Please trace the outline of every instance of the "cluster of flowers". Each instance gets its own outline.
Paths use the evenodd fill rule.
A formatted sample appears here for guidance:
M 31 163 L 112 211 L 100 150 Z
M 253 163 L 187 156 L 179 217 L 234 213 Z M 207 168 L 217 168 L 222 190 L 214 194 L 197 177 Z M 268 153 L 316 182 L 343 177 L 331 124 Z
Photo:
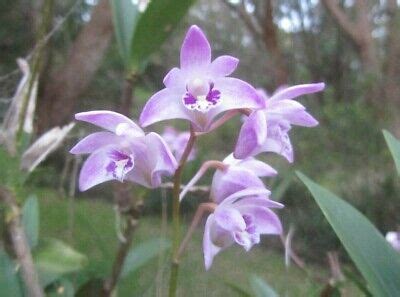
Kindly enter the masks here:
M 93 111 L 76 114 L 76 119 L 94 124 L 109 131 L 90 134 L 70 150 L 74 154 L 90 154 L 82 168 L 79 180 L 79 187 L 83 191 L 108 180 L 131 181 L 149 188 L 161 186 L 163 176 L 174 175 L 185 147 L 191 135 L 189 132 L 179 133 L 168 127 L 163 137 L 153 132 L 146 134 L 141 127 L 146 127 L 156 122 L 171 119 L 183 119 L 191 122 L 192 133 L 202 134 L 210 132 L 237 113 L 247 115 L 240 130 L 236 146 L 233 152 L 221 162 L 217 161 L 207 161 L 180 194 L 181 199 L 208 168 L 213 167 L 217 169 L 214 175 L 210 192 L 212 202 L 211 213 L 206 221 L 203 245 L 205 264 L 207 269 L 211 266 L 214 256 L 222 250 L 236 243 L 248 250 L 255 244 L 259 243 L 261 234 L 281 234 L 282 230 L 281 222 L 271 208 L 282 208 L 283 205 L 270 199 L 270 192 L 260 178 L 273 176 L 278 173 L 267 164 L 253 157 L 263 152 L 274 152 L 286 158 L 289 162 L 293 162 L 293 151 L 288 134 L 292 125 L 312 127 L 319 123 L 306 111 L 305 107 L 292 99 L 302 95 L 324 90 L 324 83 L 308 84 L 281 88 L 270 96 L 239 79 L 228 77 L 237 67 L 239 59 L 229 56 L 221 56 L 212 61 L 210 44 L 201 30 L 196 26 L 192 26 L 188 31 L 182 45 L 180 56 L 180 68 L 174 68 L 164 77 L 165 88 L 153 95 L 146 104 L 140 116 L 140 126 L 121 114 L 110 111 Z M 188 158 L 195 158 L 193 151 Z

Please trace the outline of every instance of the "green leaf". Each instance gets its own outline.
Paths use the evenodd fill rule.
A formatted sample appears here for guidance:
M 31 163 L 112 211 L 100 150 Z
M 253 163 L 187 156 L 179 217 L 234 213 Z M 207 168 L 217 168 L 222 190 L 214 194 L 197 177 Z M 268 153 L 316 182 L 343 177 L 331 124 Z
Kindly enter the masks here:
M 22 179 L 19 167 L 20 161 L 19 157 L 12 156 L 5 150 L 3 146 L 0 146 L 0 176 L 1 184 L 7 187 L 12 189 L 17 188 L 21 185 Z
M 238 284 L 226 281 L 223 282 L 234 291 L 238 296 L 243 297 L 252 297 L 252 294 L 249 293 Z
M 384 137 L 386 141 L 393 158 L 395 162 L 396 168 L 399 175 L 400 175 L 400 141 L 395 138 L 391 133 L 386 130 L 383 130 Z
M 264 280 L 257 276 L 253 275 L 250 279 L 250 284 L 255 296 L 258 297 L 278 297 L 278 295 Z
M 51 277 L 56 276 L 76 271 L 81 269 L 87 264 L 88 260 L 86 256 L 78 252 L 71 247 L 61 241 L 54 239 L 49 239 L 42 242 L 35 250 L 33 255 L 35 264 L 41 274 L 45 280 L 42 281 L 46 283 L 52 283 L 48 278 L 53 278 L 54 281 L 57 277 Z
M 297 172 L 298 176 L 307 187 L 352 259 L 359 270 L 367 282 L 370 290 L 374 296 L 400 296 L 400 257 L 368 219 L 351 205 L 317 184 L 301 173 Z
M 344 276 L 350 281 L 357 286 L 358 289 L 367 297 L 372 297 L 372 294 L 371 294 L 366 286 L 364 279 L 361 279 L 361 277 L 357 275 L 352 271 L 351 272 L 348 268 L 344 268 L 343 271 Z
M 0 296 L 12 296 L 14 297 L 23 296 L 19 281 L 18 275 L 16 270 L 14 264 L 3 249 L 0 249 Z
M 37 197 L 34 195 L 30 195 L 23 206 L 22 213 L 22 222 L 27 238 L 30 248 L 33 248 L 37 246 L 39 237 L 39 207 Z
M 129 64 L 130 54 L 132 39 L 134 31 L 138 18 L 140 14 L 138 10 L 137 5 L 133 4 L 133 0 L 111 0 L 111 4 L 113 15 L 113 20 L 115 33 L 120 53 L 124 61 L 126 66 Z
M 183 0 L 179 1 L 173 0 L 151 0 L 147 8 L 141 16 L 138 21 L 132 41 L 131 54 L 131 70 L 143 70 L 151 54 L 158 50 L 179 22 L 186 14 L 190 7 L 196 0 Z
M 171 246 L 170 242 L 164 239 L 160 238 L 156 238 L 145 242 L 134 248 L 129 252 L 125 260 L 121 274 L 121 278 L 125 277 L 132 272 L 136 271 L 139 268 L 155 257 L 161 252 L 165 251 L 167 249 Z

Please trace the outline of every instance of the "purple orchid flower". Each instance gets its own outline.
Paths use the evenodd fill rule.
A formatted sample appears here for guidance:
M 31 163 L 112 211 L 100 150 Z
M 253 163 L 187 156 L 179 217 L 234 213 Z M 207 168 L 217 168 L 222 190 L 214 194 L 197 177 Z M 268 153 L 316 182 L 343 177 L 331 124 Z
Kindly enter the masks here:
M 391 231 L 387 233 L 385 238 L 395 250 L 400 252 L 400 232 L 392 231 Z
M 118 180 L 121 182 L 125 180 L 134 182 L 149 188 L 153 188 L 159 186 L 163 175 L 172 175 L 177 167 L 177 163 L 169 148 L 161 136 L 155 133 L 150 133 L 146 135 L 140 127 L 128 118 L 123 115 L 110 111 L 91 111 L 76 114 L 75 119 L 87 122 L 108 130 L 109 131 L 97 132 L 93 133 L 84 138 L 72 148 L 70 152 L 74 154 L 91 154 L 83 165 L 80 173 L 79 182 L 79 187 L 82 192 L 100 183 L 111 180 Z
M 269 208 L 282 208 L 284 205 L 261 196 L 270 193 L 265 189 L 255 189 L 249 188 L 230 195 L 217 206 L 212 214 L 207 218 L 203 240 L 203 247 L 205 266 L 207 270 L 211 267 L 215 255 L 235 243 L 239 244 L 248 252 L 253 245 L 259 243 L 261 234 L 282 234 L 282 226 L 278 216 Z
M 318 121 L 311 116 L 306 110 L 304 106 L 292 99 L 302 95 L 318 92 L 324 89 L 325 83 L 317 83 L 315 84 L 307 84 L 294 86 L 285 88 L 281 88 L 270 97 L 268 98 L 267 94 L 261 90 L 259 93 L 260 97 L 266 102 L 266 107 L 262 109 L 254 110 L 245 121 L 240 131 L 234 154 L 236 158 L 242 159 L 250 156 L 254 156 L 262 152 L 274 152 L 281 155 L 286 158 L 289 162 L 293 162 L 293 150 L 288 133 L 293 125 L 308 127 L 313 127 L 318 125 Z
M 266 189 L 260 177 L 269 177 L 277 175 L 277 171 L 267 164 L 251 157 L 241 160 L 235 159 L 232 154 L 231 154 L 222 161 L 226 166 L 225 170 L 217 170 L 213 176 L 210 195 L 211 199 L 217 203 L 221 203 L 225 198 L 234 193 L 249 188 Z
M 184 132 L 180 132 L 170 126 L 167 126 L 161 136 L 162 136 L 170 148 L 175 157 L 178 161 L 180 160 L 190 137 L 190 132 L 186 131 Z M 196 155 L 196 150 L 194 149 L 193 148 L 189 155 L 187 161 L 191 161 L 195 159 Z
M 182 45 L 180 56 L 180 68 L 174 68 L 167 74 L 163 80 L 165 88 L 158 92 L 149 99 L 142 112 L 140 118 L 141 125 L 145 127 L 159 121 L 171 119 L 186 119 L 193 123 L 197 132 L 207 132 L 214 119 L 221 113 L 229 110 L 247 108 L 255 109 L 264 107 L 265 103 L 257 94 L 256 90 L 245 82 L 239 79 L 228 77 L 237 67 L 239 60 L 230 56 L 220 56 L 211 62 L 211 47 L 202 30 L 196 26 L 191 26 L 187 33 Z

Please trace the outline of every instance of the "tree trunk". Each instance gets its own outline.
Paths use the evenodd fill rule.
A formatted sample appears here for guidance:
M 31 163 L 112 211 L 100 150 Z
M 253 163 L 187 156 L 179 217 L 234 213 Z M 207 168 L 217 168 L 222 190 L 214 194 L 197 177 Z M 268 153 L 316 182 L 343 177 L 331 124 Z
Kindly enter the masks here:
M 379 73 L 379 65 L 376 47 L 375 43 L 372 36 L 372 24 L 369 18 L 369 12 L 367 0 L 357 0 L 355 3 L 357 11 L 357 22 L 356 27 L 358 34 L 357 44 L 359 48 L 360 57 L 364 69 L 367 74 L 375 74 Z
M 361 63 L 366 74 L 374 74 L 379 73 L 379 65 L 376 47 L 375 43 L 372 37 L 372 26 L 371 21 L 368 16 L 369 12 L 367 0 L 356 0 L 355 4 L 356 12 L 356 20 L 350 20 L 344 10 L 340 7 L 336 1 L 332 0 L 322 0 L 322 2 L 338 25 L 339 27 L 349 40 L 355 47 L 358 53 Z
M 400 70 L 400 35 L 399 37 L 400 15 L 399 10 L 397 6 L 396 0 L 387 0 L 387 13 L 390 19 L 389 20 L 387 28 L 388 33 L 387 40 L 387 54 L 383 72 L 384 72 L 384 79 L 385 85 L 384 89 L 386 98 L 389 102 L 398 103 L 400 102 L 400 86 L 399 82 Z
M 278 34 L 276 26 L 273 20 L 273 6 L 271 0 L 266 0 L 264 6 L 265 15 L 264 13 L 263 36 L 263 41 L 270 55 L 270 59 L 272 60 L 274 65 L 273 69 L 274 73 L 274 82 L 276 87 L 283 85 L 288 83 L 288 73 L 283 54 L 279 45 Z
M 103 57 L 109 45 L 112 35 L 113 30 L 111 9 L 108 0 L 102 0 L 94 9 L 90 20 L 84 27 L 74 42 L 70 50 L 69 55 L 64 65 L 53 75 L 51 80 L 44 86 L 44 95 L 39 97 L 38 108 L 38 132 L 42 133 L 52 127 L 58 125 L 64 124 L 70 120 L 79 97 L 87 88 L 93 76 L 100 65 Z

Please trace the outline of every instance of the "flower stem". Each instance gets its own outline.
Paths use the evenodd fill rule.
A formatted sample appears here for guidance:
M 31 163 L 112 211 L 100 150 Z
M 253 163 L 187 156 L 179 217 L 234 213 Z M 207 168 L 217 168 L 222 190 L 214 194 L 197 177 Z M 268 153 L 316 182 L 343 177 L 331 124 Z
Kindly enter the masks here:
M 191 224 L 184 239 L 181 244 L 179 250 L 178 259 L 181 257 L 185 250 L 196 228 L 200 222 L 204 214 L 208 212 L 212 213 L 215 209 L 217 205 L 216 204 L 212 202 L 207 202 L 209 203 L 201 203 L 197 209 Z
M 111 276 L 105 280 L 103 286 L 103 292 L 102 296 L 107 297 L 112 296 L 114 290 L 119 280 L 123 267 L 125 260 L 130 248 L 133 238 L 134 232 L 138 224 L 138 221 L 141 213 L 142 205 L 142 201 L 140 200 L 130 207 L 130 208 L 122 212 L 120 208 L 119 210 L 125 217 L 127 225 L 123 234 L 124 240 L 120 242 L 116 256 L 113 264 Z
M 40 285 L 38 275 L 35 269 L 30 249 L 27 241 L 25 232 L 21 222 L 21 211 L 14 195 L 10 190 L 4 187 L 0 187 L 0 200 L 8 207 L 10 212 L 6 221 L 12 244 L 17 260 L 21 268 L 21 275 L 24 282 L 26 292 L 26 296 L 35 297 L 43 297 L 44 295 L 43 291 Z
M 190 133 L 190 137 L 180 160 L 177 168 L 174 175 L 173 198 L 172 212 L 173 226 L 173 249 L 171 265 L 171 272 L 169 286 L 169 297 L 175 297 L 176 295 L 178 276 L 179 266 L 179 262 L 178 255 L 179 257 L 180 237 L 180 219 L 179 215 L 180 211 L 180 204 L 179 197 L 181 185 L 181 178 L 183 169 L 189 155 L 193 148 L 194 144 L 196 140 L 196 135 L 194 130 L 191 125 Z
M 225 170 L 227 166 L 223 163 L 224 162 L 214 160 L 211 160 L 204 162 L 198 171 L 189 182 L 185 186 L 180 194 L 180 202 L 184 197 L 190 190 L 201 178 L 207 171 L 208 169 L 213 168 L 221 170 Z

